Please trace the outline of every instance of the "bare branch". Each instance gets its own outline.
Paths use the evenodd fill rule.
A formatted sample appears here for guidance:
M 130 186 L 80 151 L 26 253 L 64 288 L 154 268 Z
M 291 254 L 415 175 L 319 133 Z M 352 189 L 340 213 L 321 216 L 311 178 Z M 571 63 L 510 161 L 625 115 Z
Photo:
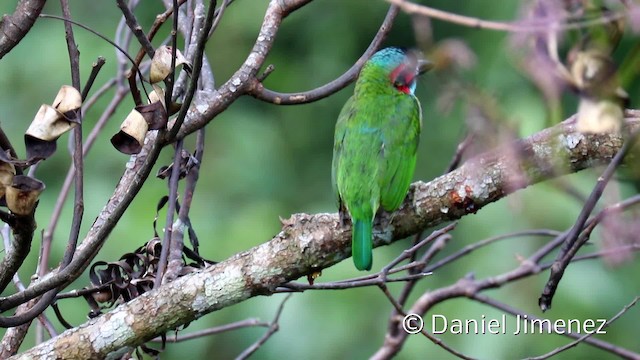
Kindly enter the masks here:
M 398 13 L 398 7 L 391 5 L 384 20 L 369 46 L 360 58 L 344 74 L 332 81 L 315 89 L 304 92 L 296 93 L 281 93 L 266 89 L 262 83 L 265 77 L 275 69 L 268 67 L 262 75 L 252 79 L 252 83 L 249 95 L 264 101 L 280 105 L 291 105 L 308 103 L 316 101 L 326 97 L 340 90 L 348 85 L 355 80 L 365 62 L 372 56 L 384 40 L 391 29 L 394 20 Z
M 292 296 L 289 293 L 283 300 L 277 310 L 276 314 L 267 331 L 264 335 L 248 348 L 236 357 L 236 360 L 243 360 L 248 358 L 260 348 L 273 334 L 279 330 L 279 319 L 281 315 L 284 308 L 285 302 Z
M 36 21 L 47 0 L 20 0 L 17 5 L 15 12 L 11 15 L 4 15 L 0 23 L 0 59 L 4 56 L 23 39 Z
M 555 19 L 553 22 L 546 21 L 522 23 L 514 22 L 502 22 L 485 20 L 453 13 L 436 9 L 423 5 L 419 5 L 406 0 L 385 0 L 391 3 L 398 6 L 408 14 L 425 16 L 464 26 L 482 29 L 512 32 L 536 32 L 548 30 L 550 26 L 565 30 L 582 28 L 598 24 L 607 23 L 622 19 L 627 15 L 623 13 L 612 14 L 608 16 L 602 16 L 592 20 L 578 21 L 570 23 L 558 24 Z M 565 21 L 572 19 L 568 18 Z
M 613 175 L 617 168 L 622 162 L 627 153 L 635 143 L 639 134 L 635 130 L 617 153 L 599 178 L 597 183 L 579 215 L 575 223 L 564 237 L 564 244 L 553 265 L 547 282 L 539 299 L 539 305 L 543 312 L 550 308 L 553 297 L 566 268 L 582 245 L 589 239 L 585 237 L 578 238 L 583 229 L 586 222 L 592 211 L 595 207 L 606 186 Z
M 269 327 L 270 323 L 263 322 L 256 319 L 248 319 L 244 320 L 215 327 L 192 332 L 187 334 L 176 335 L 167 337 L 163 342 L 170 343 L 176 343 L 213 335 L 248 327 Z M 162 338 L 156 338 L 151 341 L 158 342 L 162 342 Z

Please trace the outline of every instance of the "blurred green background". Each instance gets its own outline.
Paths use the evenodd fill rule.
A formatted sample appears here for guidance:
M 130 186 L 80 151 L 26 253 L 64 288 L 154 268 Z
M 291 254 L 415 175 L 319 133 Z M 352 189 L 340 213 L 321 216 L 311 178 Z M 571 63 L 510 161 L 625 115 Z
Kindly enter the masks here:
M 219 260 L 267 241 L 280 230 L 279 217 L 286 218 L 292 213 L 336 212 L 330 179 L 334 122 L 353 85 L 324 100 L 302 106 L 275 106 L 247 97 L 239 100 L 207 126 L 206 151 L 190 217 L 201 242 L 201 254 L 210 259 Z M 425 75 L 416 91 L 424 110 L 424 124 L 415 179 L 427 181 L 444 172 L 469 121 L 468 103 L 458 96 L 442 107 L 451 79 L 476 89 L 498 106 L 499 126 L 514 129 L 519 136 L 526 136 L 545 128 L 547 123 L 544 99 L 518 67 L 514 54 L 518 52 L 508 34 L 432 21 L 434 43 L 450 39 L 462 40 L 476 56 L 475 66 L 460 73 L 434 72 Z M 333 79 L 349 68 L 367 47 L 389 7 L 383 0 L 317 0 L 286 18 L 267 61 L 276 67 L 265 83 L 269 88 L 283 92 L 313 89 Z M 392 307 L 378 288 L 361 288 L 344 291 L 311 291 L 295 295 L 286 303 L 278 331 L 254 356 L 261 359 L 300 358 L 312 359 L 369 357 L 382 345 Z M 50 103 L 60 85 L 71 83 L 62 22 L 42 18 L 21 44 L 0 61 L 0 122 L 20 154 L 24 154 L 22 135 L 41 103 Z M 438 258 L 486 237 L 529 228 L 567 229 L 577 217 L 582 205 L 550 183 L 533 186 L 461 220 L 451 242 Z M 570 265 L 547 317 L 565 319 L 610 318 L 637 294 L 638 262 L 627 262 L 615 268 L 597 260 Z M 255 41 L 268 1 L 237 0 L 229 7 L 206 49 L 219 85 L 226 81 L 244 60 Z M 420 282 L 410 300 L 415 300 L 424 291 L 451 284 L 471 272 L 479 278 L 499 274 L 519 265 L 518 256 L 528 256 L 548 239 L 526 237 L 499 242 L 442 269 Z M 129 157 L 116 152 L 109 142 L 133 102 L 128 98 L 107 126 L 87 159 L 85 188 L 86 194 L 82 238 L 116 185 Z M 112 262 L 153 237 L 152 224 L 158 199 L 166 194 L 166 182 L 151 177 L 112 234 L 96 259 Z M 542 335 L 506 335 L 442 335 L 444 342 L 470 356 L 486 359 L 509 359 L 542 354 L 570 341 L 565 337 Z M 249 328 L 168 346 L 161 359 L 232 358 L 263 335 L 265 328 Z M 209 315 L 189 325 L 184 333 L 249 318 L 271 321 L 284 295 L 255 298 Z M 45 229 L 70 161 L 66 148 L 68 135 L 60 139 L 58 152 L 40 166 L 36 176 L 47 183 L 37 213 L 39 229 Z M 433 1 L 425 2 L 432 7 L 486 19 L 513 20 L 520 14 L 522 1 Z M 75 19 L 112 38 L 120 15 L 114 2 L 73 1 L 72 10 Z M 536 302 L 548 275 L 544 273 L 535 278 L 521 280 L 502 289 L 488 291 L 488 295 L 541 317 Z M 82 29 L 76 29 L 84 81 L 97 55 L 108 59 L 93 90 L 113 75 L 117 64 L 111 46 Z M 640 353 L 637 337 L 640 308 L 634 307 L 600 338 Z M 497 318 L 503 313 L 465 299 L 456 299 L 434 307 L 433 313 L 463 319 Z M 410 337 L 398 359 L 447 358 L 451 355 L 419 335 Z M 385 45 L 415 46 L 416 38 L 410 17 L 400 13 Z M 56 231 L 51 266 L 55 267 L 65 247 L 72 213 L 70 201 Z M 83 324 L 89 310 L 83 300 L 65 300 L 58 304 L 71 324 Z M 359 276 L 350 259 L 324 271 L 319 281 L 330 281 Z M 396 257 L 410 242 L 404 241 L 375 250 L 374 271 Z M 590 170 L 564 178 L 586 195 L 594 185 L 600 170 Z M 588 345 L 581 345 L 558 358 L 606 359 L 610 355 Z M 158 1 L 145 1 L 136 12 L 146 29 L 162 9 Z M 20 273 L 24 282 L 34 272 L 40 236 Z M 86 136 L 107 102 L 107 96 L 84 116 Z M 638 39 L 629 33 L 614 56 L 620 60 Z M 569 94 L 563 98 L 565 116 L 572 114 L 577 101 Z M 44 13 L 60 14 L 58 2 L 49 2 Z M 171 162 L 172 150 L 165 150 L 157 167 Z M 13 3 L 0 3 L 1 13 L 13 12 Z M 85 275 L 72 286 L 79 289 L 89 282 Z M 639 84 L 629 89 L 633 107 Z M 33 331 L 21 349 L 34 345 Z M 593 237 L 592 251 L 599 246 L 598 232 Z M 390 284 L 391 292 L 398 293 L 401 284 Z M 193 150 L 192 138 L 185 143 Z

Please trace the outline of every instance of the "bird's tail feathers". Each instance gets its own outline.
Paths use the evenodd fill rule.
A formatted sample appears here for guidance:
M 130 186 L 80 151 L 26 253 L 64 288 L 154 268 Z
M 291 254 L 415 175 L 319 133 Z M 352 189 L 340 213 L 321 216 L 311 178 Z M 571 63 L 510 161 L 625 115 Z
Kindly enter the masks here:
M 372 266 L 372 220 L 370 219 L 363 220 L 354 218 L 352 232 L 352 255 L 355 266 L 358 270 L 370 270 Z

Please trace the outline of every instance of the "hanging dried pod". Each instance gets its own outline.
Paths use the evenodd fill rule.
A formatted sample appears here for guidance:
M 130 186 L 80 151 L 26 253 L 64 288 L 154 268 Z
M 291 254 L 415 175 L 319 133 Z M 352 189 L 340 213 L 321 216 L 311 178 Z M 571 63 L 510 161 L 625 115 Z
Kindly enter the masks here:
M 136 154 L 140 152 L 144 143 L 144 140 L 149 127 L 146 120 L 141 113 L 134 109 L 133 109 L 121 124 L 120 131 L 111 138 L 111 142 L 116 149 L 121 152 L 129 155 Z
M 146 120 L 150 130 L 158 130 L 166 127 L 168 119 L 164 104 L 164 91 L 158 86 L 154 84 L 154 90 L 149 95 L 149 104 L 136 106 L 135 108 Z
M 59 91 L 57 95 L 52 104 L 53 107 L 58 111 L 66 118 L 70 121 L 77 121 L 79 111 L 81 107 L 82 102 L 82 98 L 80 92 L 75 88 L 71 86 L 63 85 Z
M 582 97 L 579 102 L 577 114 L 576 129 L 582 133 L 620 133 L 624 118 L 623 108 L 620 101 Z
M 151 62 L 149 79 L 152 84 L 162 81 L 171 73 L 172 51 L 172 46 L 162 46 L 157 48 Z M 183 67 L 189 74 L 191 71 L 191 65 L 183 55 L 177 48 L 176 53 L 175 66 L 183 65 Z
M 144 105 L 139 105 L 134 108 L 136 109 L 143 117 L 147 123 L 150 130 L 157 130 L 165 128 L 168 120 L 166 112 L 161 102 L 155 102 L 150 104 Z
M 579 93 L 580 100 L 578 106 L 576 127 L 579 132 L 588 133 L 620 132 L 623 124 L 624 116 L 623 110 L 628 100 L 628 95 L 620 86 L 617 70 L 612 54 L 619 42 L 624 30 L 624 21 L 614 21 L 589 27 L 585 29 L 578 43 L 574 45 L 568 55 L 568 63 L 573 85 Z M 603 16 L 612 14 L 610 10 L 605 7 L 587 7 L 586 12 Z
M 10 163 L 4 162 L 0 162 L 0 197 L 4 196 L 6 191 L 7 187 L 11 186 L 14 177 L 16 173 L 14 165 Z
M 615 65 L 610 56 L 596 49 L 585 51 L 575 51 L 570 54 L 570 70 L 574 83 L 579 93 L 580 99 L 577 114 L 577 130 L 583 133 L 591 133 L 620 132 L 624 120 L 623 107 L 628 95 L 619 86 Z
M 13 177 L 11 185 L 6 188 L 6 200 L 7 206 L 12 213 L 19 215 L 28 215 L 32 213 L 37 203 L 39 195 L 45 188 L 44 183 L 32 177 L 24 175 L 17 175 Z
M 74 127 L 78 122 L 78 116 L 81 106 L 81 96 L 77 89 L 71 86 L 63 85 L 54 100 L 52 105 L 43 104 L 35 116 L 25 134 L 25 145 L 27 153 L 27 157 L 30 159 L 36 158 L 43 159 L 48 157 L 54 153 L 56 149 L 56 141 L 60 136 Z
M 168 116 L 172 116 L 178 112 L 182 106 L 182 103 L 175 102 L 171 102 L 170 106 L 167 108 L 165 101 L 165 92 L 161 87 L 156 84 L 152 84 L 154 89 L 149 95 L 149 103 L 154 103 L 160 101 L 164 108 L 167 113 L 168 111 Z
M 149 104 L 160 102 L 164 108 L 166 108 L 165 99 L 165 94 L 164 89 L 156 84 L 152 84 L 152 86 L 154 90 L 149 93 Z

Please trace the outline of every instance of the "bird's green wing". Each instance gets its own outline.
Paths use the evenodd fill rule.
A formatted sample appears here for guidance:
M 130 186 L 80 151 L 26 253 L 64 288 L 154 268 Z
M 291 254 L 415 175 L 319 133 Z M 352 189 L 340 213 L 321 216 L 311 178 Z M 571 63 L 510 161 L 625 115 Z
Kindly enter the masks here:
M 353 97 L 350 97 L 343 107 L 340 113 L 335 127 L 334 142 L 332 166 L 331 178 L 333 191 L 336 198 L 336 201 L 339 209 L 341 209 L 341 196 L 339 191 L 337 178 L 339 169 L 343 155 L 344 140 L 347 133 L 347 127 L 348 119 L 352 117 L 354 113 L 353 101 Z
M 400 206 L 407 194 L 414 172 L 416 164 L 416 155 L 421 127 L 422 116 L 420 104 L 414 96 L 403 96 L 397 98 L 395 106 L 396 110 L 389 120 L 388 126 L 384 127 L 383 142 L 384 149 L 380 153 L 379 161 L 382 168 L 380 182 L 381 207 L 387 211 L 394 211 Z

